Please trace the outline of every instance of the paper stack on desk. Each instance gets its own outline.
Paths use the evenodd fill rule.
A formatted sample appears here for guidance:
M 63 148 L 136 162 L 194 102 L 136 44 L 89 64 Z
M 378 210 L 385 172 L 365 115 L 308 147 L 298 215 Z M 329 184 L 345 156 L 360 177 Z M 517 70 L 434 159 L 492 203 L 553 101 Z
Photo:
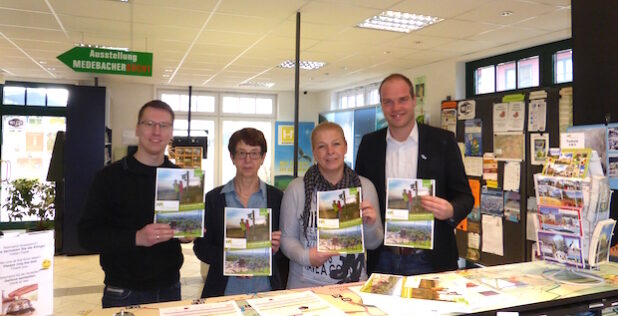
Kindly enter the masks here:
M 431 274 L 415 276 L 402 276 L 373 273 L 370 278 L 357 292 L 361 297 L 365 305 L 374 305 L 390 315 L 398 315 L 409 314 L 412 309 L 416 314 L 431 315 L 449 313 L 469 313 L 480 307 L 488 305 L 496 305 L 491 302 L 513 300 L 512 297 L 489 287 L 481 285 L 455 273 Z

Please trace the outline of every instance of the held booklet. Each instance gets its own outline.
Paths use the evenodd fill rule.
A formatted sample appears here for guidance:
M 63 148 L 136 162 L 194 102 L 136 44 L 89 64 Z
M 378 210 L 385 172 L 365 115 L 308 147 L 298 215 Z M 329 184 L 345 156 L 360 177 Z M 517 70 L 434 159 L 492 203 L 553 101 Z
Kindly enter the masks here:
M 336 252 L 344 254 L 364 253 L 364 241 L 363 226 L 360 205 L 362 199 L 360 187 L 342 189 L 330 191 L 321 191 L 317 192 L 318 218 L 317 248 L 319 252 Z
M 174 237 L 203 237 L 204 209 L 204 175 L 202 170 L 198 169 L 157 168 L 155 198 L 155 206 L 154 223 L 164 223 L 169 224 L 174 231 Z
M 236 208 L 226 207 L 224 211 L 225 212 L 224 243 L 224 276 L 268 276 L 272 275 L 272 262 L 271 239 L 272 230 L 271 221 L 271 208 Z
M 422 196 L 435 196 L 435 180 L 390 178 L 387 181 L 387 195 L 385 219 L 385 233 L 384 244 L 388 246 L 428 249 L 433 249 L 434 217 L 432 212 L 422 208 L 420 202 Z

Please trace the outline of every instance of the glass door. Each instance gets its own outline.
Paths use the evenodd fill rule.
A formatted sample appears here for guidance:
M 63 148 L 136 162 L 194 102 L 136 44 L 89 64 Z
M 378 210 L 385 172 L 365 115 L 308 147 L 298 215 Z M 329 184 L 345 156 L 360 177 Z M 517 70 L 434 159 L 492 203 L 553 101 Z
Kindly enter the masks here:
M 10 166 L 10 172 L 4 175 L 5 169 L 2 170 L 3 174 L 1 179 L 10 181 L 21 178 L 32 179 L 37 179 L 42 182 L 45 181 L 48 171 L 57 131 L 65 131 L 66 127 L 66 122 L 65 117 L 4 115 L 2 119 L 2 162 Z M 7 190 L 5 184 L 0 191 L 0 198 L 3 206 L 6 202 Z M 0 209 L 0 222 L 6 222 L 10 220 L 4 208 Z M 23 218 L 24 221 L 33 220 L 37 219 L 33 217 L 31 218 Z

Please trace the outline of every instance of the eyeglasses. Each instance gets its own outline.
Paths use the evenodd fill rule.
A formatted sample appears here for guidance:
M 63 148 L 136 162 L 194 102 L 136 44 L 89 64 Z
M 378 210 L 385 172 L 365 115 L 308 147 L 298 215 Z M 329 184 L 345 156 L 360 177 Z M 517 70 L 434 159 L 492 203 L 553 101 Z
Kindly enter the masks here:
M 257 160 L 261 158 L 262 157 L 262 153 L 260 152 L 248 152 L 240 151 L 235 153 L 235 157 L 241 159 L 246 159 L 247 155 L 248 156 L 253 160 Z
M 166 122 L 157 122 L 149 120 L 145 120 L 147 121 L 140 121 L 139 124 L 144 126 L 150 129 L 154 129 L 157 125 L 161 130 L 166 130 L 171 128 L 173 125 L 172 123 Z

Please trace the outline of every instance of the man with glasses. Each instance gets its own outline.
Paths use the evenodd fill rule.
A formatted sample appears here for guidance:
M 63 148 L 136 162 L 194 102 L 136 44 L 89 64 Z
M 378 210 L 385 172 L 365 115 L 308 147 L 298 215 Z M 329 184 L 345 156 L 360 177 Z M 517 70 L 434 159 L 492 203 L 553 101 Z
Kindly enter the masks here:
M 129 155 L 98 172 L 94 179 L 87 198 L 84 214 L 79 223 L 79 243 L 86 249 L 100 253 L 100 263 L 105 275 L 105 287 L 102 300 L 103 307 L 124 306 L 176 300 L 181 300 L 179 279 L 183 258 L 179 240 L 173 237 L 173 231 L 168 224 L 153 224 L 154 212 L 154 203 L 157 167 L 177 168 L 164 154 L 166 146 L 172 140 L 174 113 L 169 105 L 159 100 L 154 100 L 143 105 L 139 112 L 135 133 L 139 140 L 137 152 L 133 155 Z

